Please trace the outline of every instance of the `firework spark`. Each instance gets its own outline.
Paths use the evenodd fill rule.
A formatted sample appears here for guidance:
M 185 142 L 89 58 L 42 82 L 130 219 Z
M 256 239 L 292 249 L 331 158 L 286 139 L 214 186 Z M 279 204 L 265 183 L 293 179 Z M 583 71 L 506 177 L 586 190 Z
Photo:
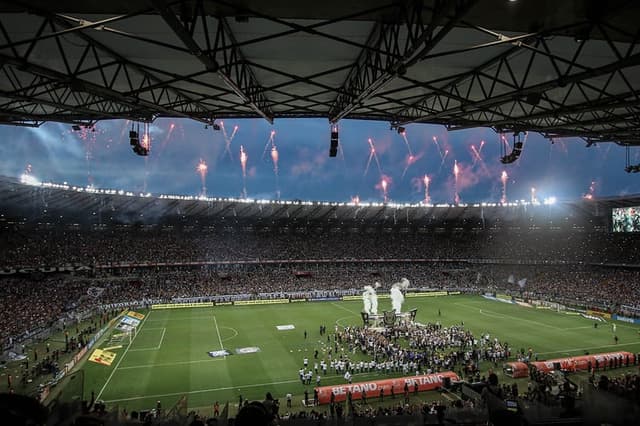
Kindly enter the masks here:
M 243 185 L 243 190 L 242 194 L 245 199 L 247 197 L 246 184 L 246 166 L 248 158 L 248 157 L 242 145 L 240 145 L 240 159 L 242 171 Z
M 277 199 L 280 199 L 279 178 L 278 166 L 279 154 L 276 146 L 275 143 L 272 147 L 271 152 L 271 156 L 274 167 L 274 172 L 276 184 L 276 191 Z
M 266 155 L 270 148 L 272 149 L 275 145 L 274 139 L 276 134 L 275 130 L 271 130 L 269 137 L 266 143 L 263 151 L 262 160 L 264 160 L 266 156 Z
M 388 201 L 388 186 L 389 184 L 387 179 L 384 175 L 381 180 L 380 186 L 381 186 L 383 193 L 384 202 L 387 203 Z
M 445 150 L 445 151 L 441 159 L 441 162 L 439 167 L 438 174 L 440 173 L 444 165 L 446 157 L 448 156 L 449 150 Z
M 501 174 L 502 189 L 501 204 L 506 204 L 507 202 L 507 184 L 509 176 L 508 176 L 507 172 L 503 170 Z
M 531 203 L 534 204 L 538 204 L 538 201 L 536 195 L 536 189 L 537 188 L 533 187 L 531 189 Z
M 404 179 L 406 173 L 411 165 L 416 162 L 418 158 L 415 156 L 411 154 L 407 157 L 407 161 L 401 178 Z
M 593 199 L 595 195 L 595 192 L 596 182 L 591 180 L 588 192 L 582 197 L 589 200 L 591 200 Z
M 437 148 L 442 161 L 444 160 L 444 158 L 446 155 L 442 150 L 436 136 L 433 136 L 432 139 Z
M 430 204 L 431 200 L 429 192 L 430 182 L 431 182 L 429 177 L 425 174 L 422 181 L 423 181 L 424 187 L 424 204 Z
M 206 163 L 203 159 L 200 159 L 198 164 L 196 168 L 196 172 L 200 175 L 201 181 L 201 194 L 203 197 L 206 196 L 206 176 L 208 171 L 208 167 Z
M 454 178 L 454 202 L 457 206 L 460 202 L 460 197 L 458 191 L 458 181 L 460 170 L 458 165 L 457 160 L 454 160 L 454 166 L 453 170 Z
M 358 195 L 354 196 L 351 197 L 351 202 L 356 205 L 359 205 L 360 201 L 360 199 Z

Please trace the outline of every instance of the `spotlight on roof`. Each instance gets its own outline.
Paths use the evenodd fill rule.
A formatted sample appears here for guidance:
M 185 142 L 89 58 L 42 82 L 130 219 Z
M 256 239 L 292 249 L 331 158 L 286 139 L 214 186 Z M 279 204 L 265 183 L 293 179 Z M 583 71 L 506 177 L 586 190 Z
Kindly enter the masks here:
M 502 156 L 500 160 L 503 164 L 509 164 L 514 162 L 518 159 L 521 154 L 523 148 L 524 142 L 522 138 L 522 134 L 519 132 L 514 132 L 513 139 L 513 148 L 511 153 Z
M 339 142 L 339 134 L 337 125 L 333 125 L 331 129 L 330 146 L 329 157 L 336 157 L 337 155 L 338 146 Z
M 213 123 L 212 127 L 214 131 L 219 131 L 221 130 L 221 126 L 219 124 L 215 123 Z
M 399 126 L 397 128 L 397 133 L 401 135 L 405 133 L 406 130 L 405 127 Z

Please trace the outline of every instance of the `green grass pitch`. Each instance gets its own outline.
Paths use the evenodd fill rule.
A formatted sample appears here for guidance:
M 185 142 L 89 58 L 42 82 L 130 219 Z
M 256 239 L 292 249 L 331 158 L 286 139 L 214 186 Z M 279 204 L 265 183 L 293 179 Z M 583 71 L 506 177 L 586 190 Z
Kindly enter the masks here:
M 113 350 L 117 355 L 110 367 L 87 361 L 85 368 L 85 394 L 94 391 L 96 396 L 109 404 L 130 410 L 154 407 L 158 399 L 164 407 L 171 407 L 183 395 L 187 395 L 189 408 L 210 408 L 215 401 L 237 403 L 239 395 L 251 399 L 262 399 L 268 390 L 278 399 L 290 391 L 298 405 L 306 388 L 312 396 L 316 375 L 311 386 L 303 386 L 297 377 L 304 357 L 308 357 L 312 367 L 314 350 L 318 349 L 322 358 L 326 339 L 319 336 L 319 325 L 326 324 L 330 335 L 336 324 L 340 326 L 361 324 L 362 301 L 344 302 L 315 302 L 274 305 L 191 308 L 148 311 L 132 342 L 124 341 L 121 348 Z M 614 343 L 611 323 L 601 324 L 595 329 L 591 320 L 556 312 L 490 301 L 476 296 L 445 296 L 407 299 L 402 309 L 418 308 L 417 321 L 425 323 L 439 321 L 445 326 L 461 322 L 476 335 L 487 333 L 509 343 L 513 351 L 530 347 L 539 354 L 540 359 L 618 350 L 640 352 L 640 326 L 616 322 L 619 344 Z M 224 348 L 230 351 L 246 347 L 259 347 L 261 352 L 213 358 L 207 352 Z M 344 383 L 344 379 L 330 373 L 322 379 L 321 385 Z M 378 378 L 377 373 L 356 375 L 354 382 Z M 277 331 L 276 325 L 294 324 L 295 330 Z M 390 310 L 390 301 L 386 299 L 380 301 L 379 310 Z M 98 348 L 113 346 L 106 338 Z M 480 366 L 484 373 L 489 364 Z M 309 337 L 303 338 L 305 329 Z

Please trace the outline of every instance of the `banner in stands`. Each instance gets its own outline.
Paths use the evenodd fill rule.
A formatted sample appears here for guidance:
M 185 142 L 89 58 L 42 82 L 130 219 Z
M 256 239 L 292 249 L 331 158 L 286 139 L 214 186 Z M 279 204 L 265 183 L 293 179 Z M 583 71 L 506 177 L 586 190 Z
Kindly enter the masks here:
M 133 311 L 129 311 L 127 314 L 128 317 L 134 318 L 141 321 L 142 320 L 144 319 L 145 315 Z
M 448 291 L 435 291 L 431 292 L 426 292 L 408 293 L 404 296 L 407 298 L 418 297 L 431 297 L 444 296 L 448 295 Z
M 611 314 L 609 313 L 599 311 L 590 309 L 587 309 L 586 313 L 589 315 L 592 315 L 601 317 L 607 319 L 611 319 Z
M 258 300 L 253 300 L 235 301 L 234 304 L 238 306 L 241 305 L 256 305 L 279 304 L 284 304 L 289 303 L 289 299 L 256 299 Z
M 0 276 L 5 276 L 17 274 L 48 273 L 59 273 L 82 272 L 86 272 L 94 270 L 92 267 L 85 265 L 65 265 L 67 266 L 47 267 L 39 267 L 13 268 L 4 268 L 0 269 Z
M 633 365 L 635 357 L 633 353 L 621 351 L 619 352 L 614 352 L 588 355 L 572 357 L 554 359 L 543 361 L 530 362 L 531 367 L 543 372 L 550 372 L 555 370 L 575 372 L 576 371 L 587 371 L 591 368 L 612 368 L 616 362 L 618 367 Z
M 203 307 L 213 307 L 215 303 L 211 302 L 198 302 L 194 303 L 189 303 L 157 304 L 153 304 L 150 309 L 176 309 L 180 308 Z
M 444 387 L 444 380 L 456 381 L 460 380 L 457 374 L 450 371 L 440 373 L 398 378 L 329 386 L 315 388 L 318 394 L 318 404 L 329 404 L 331 401 L 331 394 L 333 394 L 335 403 L 347 400 L 347 395 L 350 391 L 353 400 L 361 400 L 364 393 L 367 398 L 375 398 L 380 396 L 381 389 L 385 396 L 390 395 L 403 395 L 406 383 L 410 392 L 414 392 L 414 388 L 417 383 L 419 392 L 434 390 Z
M 618 315 L 614 315 L 613 314 L 612 319 L 617 320 L 623 322 L 634 324 L 640 324 L 640 319 L 636 319 Z

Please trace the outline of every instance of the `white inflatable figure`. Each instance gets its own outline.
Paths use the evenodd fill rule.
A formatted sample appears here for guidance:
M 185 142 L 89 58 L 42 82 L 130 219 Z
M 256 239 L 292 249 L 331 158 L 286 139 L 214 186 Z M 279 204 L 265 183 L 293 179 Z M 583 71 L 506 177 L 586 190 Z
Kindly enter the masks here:
M 378 302 L 376 290 L 377 289 L 381 286 L 379 282 L 375 282 L 375 283 L 371 297 L 371 313 L 375 315 L 379 314 L 378 313 Z
M 369 314 L 373 313 L 370 311 L 372 310 L 371 295 L 373 292 L 373 288 L 370 286 L 364 286 L 363 298 L 363 302 L 364 306 L 363 309 L 365 313 Z
M 405 299 L 404 295 L 403 295 L 402 291 L 408 289 L 410 282 L 406 278 L 402 278 L 400 282 L 393 284 L 390 293 L 390 297 L 392 301 L 392 308 L 396 314 L 400 314 L 402 305 Z

